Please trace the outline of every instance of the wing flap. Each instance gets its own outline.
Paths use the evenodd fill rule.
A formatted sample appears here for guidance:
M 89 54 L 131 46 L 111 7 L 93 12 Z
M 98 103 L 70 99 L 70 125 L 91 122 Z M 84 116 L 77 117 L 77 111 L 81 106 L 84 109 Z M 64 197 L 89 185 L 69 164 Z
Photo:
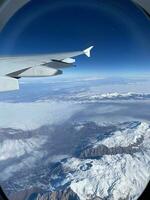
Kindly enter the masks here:
M 65 68 L 70 67 L 75 63 L 75 59 L 67 58 L 69 59 L 65 59 L 61 61 L 62 60 L 52 60 L 52 61 L 48 63 L 44 63 L 43 66 L 45 66 L 56 69 L 61 68 Z
M 17 74 L 17 77 L 15 73 L 15 75 L 16 79 L 18 76 L 18 78 L 25 77 L 45 77 L 54 76 L 62 74 L 62 72 L 63 71 L 59 70 L 53 68 L 42 66 L 39 66 L 35 67 L 29 68 L 22 72 Z

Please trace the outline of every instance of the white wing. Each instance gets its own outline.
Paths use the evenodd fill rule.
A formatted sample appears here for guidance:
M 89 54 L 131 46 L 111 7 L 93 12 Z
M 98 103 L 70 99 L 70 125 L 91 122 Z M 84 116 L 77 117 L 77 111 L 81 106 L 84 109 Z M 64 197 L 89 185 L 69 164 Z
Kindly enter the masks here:
M 90 53 L 93 46 L 85 50 L 65 53 L 50 54 L 44 55 L 25 56 L 11 57 L 1 57 L 0 60 L 0 91 L 4 91 L 9 90 L 18 89 L 18 85 L 17 84 L 16 79 L 23 77 L 40 77 L 55 76 L 63 73 L 60 69 L 74 65 L 75 61 L 73 58 L 84 54 L 90 57 Z M 4 86 L 7 85 L 7 87 Z

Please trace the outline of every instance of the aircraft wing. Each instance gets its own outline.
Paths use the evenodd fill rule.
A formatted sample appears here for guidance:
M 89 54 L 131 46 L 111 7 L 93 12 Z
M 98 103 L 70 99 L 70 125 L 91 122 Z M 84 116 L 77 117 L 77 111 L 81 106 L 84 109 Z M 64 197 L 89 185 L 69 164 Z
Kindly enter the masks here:
M 63 73 L 62 69 L 66 67 L 70 67 L 70 66 L 74 65 L 76 57 L 84 54 L 89 57 L 90 57 L 90 53 L 93 46 L 89 47 L 89 48 L 82 51 L 69 52 L 65 53 L 48 54 L 44 55 L 25 56 L 9 57 L 0 57 L 0 91 L 6 91 L 19 89 L 19 86 L 18 79 L 22 77 L 43 77 L 54 76 L 59 75 Z

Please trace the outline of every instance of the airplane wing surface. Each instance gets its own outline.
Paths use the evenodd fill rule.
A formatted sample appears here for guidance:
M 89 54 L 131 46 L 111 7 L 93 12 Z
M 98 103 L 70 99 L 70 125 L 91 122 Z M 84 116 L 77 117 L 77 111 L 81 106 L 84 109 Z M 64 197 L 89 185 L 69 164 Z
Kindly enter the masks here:
M 48 54 L 44 55 L 21 56 L 11 57 L 0 57 L 0 91 L 6 91 L 19 89 L 18 79 L 22 77 L 43 77 L 54 76 L 59 75 L 63 73 L 62 69 L 66 67 L 70 67 L 70 66 L 74 65 L 76 57 L 84 54 L 89 57 L 90 57 L 90 53 L 93 46 L 89 47 L 89 48 L 82 51 L 69 52 L 65 53 Z

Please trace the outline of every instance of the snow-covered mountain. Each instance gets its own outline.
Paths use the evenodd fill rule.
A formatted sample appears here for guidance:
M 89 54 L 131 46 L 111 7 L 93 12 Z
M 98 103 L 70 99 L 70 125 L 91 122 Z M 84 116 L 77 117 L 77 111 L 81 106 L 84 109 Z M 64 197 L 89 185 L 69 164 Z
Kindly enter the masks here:
M 85 92 L 80 92 L 72 96 L 69 96 L 68 99 L 71 100 L 79 101 L 87 103 L 88 102 L 90 103 L 102 101 L 110 101 L 114 100 L 112 101 L 125 100 L 139 100 L 137 101 L 144 100 L 150 100 L 150 94 L 148 93 L 130 93 L 132 92 L 124 93 L 120 93 L 116 92 L 112 93 L 103 93 L 87 91 L 86 92 L 84 91 Z
M 145 188 L 147 184 L 150 179 L 150 128 L 149 124 L 145 123 L 134 122 L 132 123 L 128 123 L 120 124 L 117 131 L 113 132 L 111 136 L 95 143 L 93 145 L 82 150 L 79 155 L 66 159 L 61 162 L 61 167 L 57 167 L 54 174 L 50 175 L 55 181 L 53 190 L 64 187 L 67 185 L 78 195 L 81 200 L 90 199 L 97 199 L 95 198 L 104 199 L 114 200 L 125 199 L 131 199 L 136 200 L 141 194 Z M 64 177 L 63 179 L 60 177 Z
M 143 82 L 134 80 L 133 82 L 125 81 L 94 80 L 74 81 L 66 82 L 39 84 L 33 84 L 32 92 L 28 84 L 23 84 L 22 88 L 18 93 L 6 94 L 0 97 L 0 170 L 0 181 L 4 190 L 12 200 L 70 200 L 71 197 L 75 200 L 98 200 L 102 199 L 115 200 L 136 200 L 145 188 L 150 178 L 150 114 L 149 110 L 150 100 L 150 92 L 149 87 L 145 88 L 145 81 Z

